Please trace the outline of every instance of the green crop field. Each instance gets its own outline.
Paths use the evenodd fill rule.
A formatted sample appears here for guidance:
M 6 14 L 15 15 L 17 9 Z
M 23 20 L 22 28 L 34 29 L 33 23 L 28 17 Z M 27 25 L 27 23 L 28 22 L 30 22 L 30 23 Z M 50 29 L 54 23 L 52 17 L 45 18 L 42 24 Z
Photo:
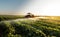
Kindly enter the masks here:
M 0 15 L 0 21 L 9 20 L 17 19 L 22 18 L 24 18 L 24 16 L 14 15 Z
M 32 19 L 28 20 L 29 19 L 25 20 L 19 21 L 21 20 L 15 21 L 1 21 L 0 24 L 0 37 L 60 37 L 60 18 L 59 20 L 60 17 L 53 17 L 55 18 L 49 17 L 45 17 L 49 19 L 40 19 L 40 18 L 36 20 L 30 20 Z

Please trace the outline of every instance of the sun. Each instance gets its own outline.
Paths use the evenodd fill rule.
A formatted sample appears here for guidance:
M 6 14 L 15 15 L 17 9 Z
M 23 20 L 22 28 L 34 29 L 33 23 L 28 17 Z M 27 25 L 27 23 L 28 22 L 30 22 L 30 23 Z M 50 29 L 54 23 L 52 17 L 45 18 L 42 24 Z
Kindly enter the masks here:
M 43 0 L 37 1 L 39 0 L 34 0 L 34 2 L 32 2 L 26 6 L 24 6 L 26 7 L 22 9 L 22 12 L 25 14 L 29 12 L 35 15 L 39 15 L 50 16 L 60 16 L 60 2 L 58 0 L 57 2 L 53 0 L 49 1 L 45 0 L 47 1 L 41 1 Z

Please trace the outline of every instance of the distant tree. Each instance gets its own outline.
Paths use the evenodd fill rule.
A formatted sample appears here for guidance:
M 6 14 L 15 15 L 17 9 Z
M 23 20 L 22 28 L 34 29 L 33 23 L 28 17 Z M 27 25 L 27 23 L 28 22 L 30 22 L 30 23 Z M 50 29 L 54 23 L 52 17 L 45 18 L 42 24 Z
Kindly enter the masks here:
M 27 13 L 29 15 L 32 13 Z
M 28 14 L 24 17 L 28 18 L 33 17 L 35 16 L 31 13 L 26 13 Z

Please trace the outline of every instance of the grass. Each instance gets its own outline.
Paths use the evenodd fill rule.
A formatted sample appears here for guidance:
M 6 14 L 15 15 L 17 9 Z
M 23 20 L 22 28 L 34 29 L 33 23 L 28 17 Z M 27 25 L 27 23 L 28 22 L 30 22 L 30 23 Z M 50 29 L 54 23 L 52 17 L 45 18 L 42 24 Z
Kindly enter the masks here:
M 16 21 L 6 21 L 0 22 L 0 37 L 60 37 L 60 21 L 59 17 L 56 17 L 55 19 L 55 16 L 53 20 L 51 17 L 46 17 L 50 19 L 39 19 L 35 21 L 34 20 L 30 20 Z M 57 18 L 59 19 L 56 19 Z
M 17 19 L 22 18 L 24 18 L 24 16 L 22 16 L 16 15 L 18 16 L 14 15 L 0 15 L 0 21 L 9 20 Z

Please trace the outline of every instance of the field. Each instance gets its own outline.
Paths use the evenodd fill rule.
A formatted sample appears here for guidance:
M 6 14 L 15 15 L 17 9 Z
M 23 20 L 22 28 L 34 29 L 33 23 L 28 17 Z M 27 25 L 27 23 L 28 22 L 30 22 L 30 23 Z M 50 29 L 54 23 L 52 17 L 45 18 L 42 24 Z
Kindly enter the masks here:
M 58 16 L 54 17 L 56 16 L 52 16 L 50 17 L 46 16 L 46 18 L 37 18 L 37 20 L 33 20 L 29 19 L 24 20 L 20 21 L 22 20 L 14 21 L 16 20 L 10 21 L 2 21 L 1 19 L 0 26 L 0 37 L 60 37 L 60 17 Z
M 18 16 L 14 15 L 0 15 L 0 21 L 9 20 L 17 19 L 22 18 L 24 18 L 24 16 L 22 16 L 16 15 Z

